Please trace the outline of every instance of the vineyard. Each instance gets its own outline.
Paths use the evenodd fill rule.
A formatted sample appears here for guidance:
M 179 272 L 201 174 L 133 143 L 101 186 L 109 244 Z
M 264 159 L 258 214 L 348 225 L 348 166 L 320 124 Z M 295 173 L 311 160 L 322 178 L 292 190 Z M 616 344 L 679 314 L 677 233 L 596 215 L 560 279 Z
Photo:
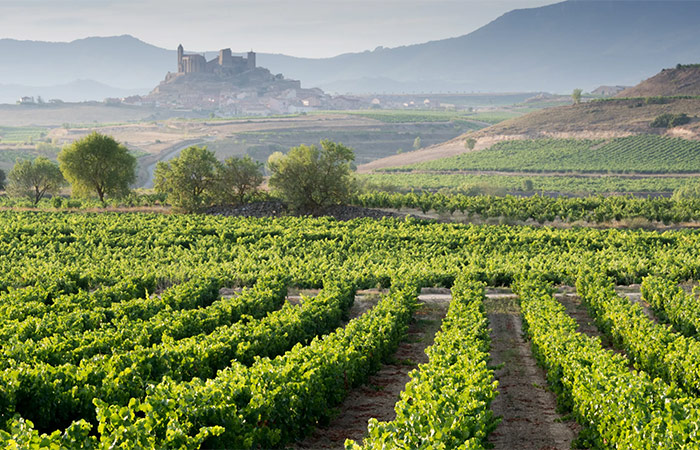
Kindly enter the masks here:
M 700 448 L 700 365 L 698 289 L 689 289 L 700 276 L 700 234 L 691 230 L 659 231 L 472 225 L 400 219 L 338 221 L 328 217 L 232 218 L 201 215 L 179 215 L 0 211 L 0 316 L 0 424 L 0 445 L 11 449 L 206 448 L 300 448 L 315 428 L 330 437 L 338 414 L 379 369 L 391 363 L 425 313 L 425 291 L 440 288 L 452 296 L 439 330 L 427 345 L 425 363 L 411 365 L 390 416 L 362 422 L 360 435 L 349 433 L 323 448 L 514 448 L 533 448 L 512 424 L 541 425 L 544 417 L 571 433 L 566 444 L 552 438 L 546 448 Z M 582 198 L 569 214 L 600 214 L 637 208 L 659 216 L 700 210 L 689 203 L 678 206 L 627 199 L 616 202 Z M 552 396 L 552 401 L 526 418 L 497 402 L 518 402 L 511 383 L 520 376 L 520 362 L 539 363 L 540 379 L 522 382 L 522 396 Z M 492 362 L 503 339 L 523 340 L 519 361 Z M 577 301 L 599 336 L 588 336 L 570 309 L 570 301 Z M 536 197 L 528 211 L 549 214 L 566 203 Z M 375 194 L 364 202 L 407 202 L 406 198 Z M 368 290 L 382 295 L 358 310 L 358 299 Z M 620 293 L 621 286 L 642 293 L 639 301 Z M 547 429 L 532 428 L 532 434 L 548 440 Z M 506 310 L 498 306 L 504 295 L 513 300 Z M 494 326 L 506 318 L 518 326 Z M 430 196 L 431 206 L 439 207 L 440 196 Z M 492 204 L 506 211 L 513 203 Z
M 640 135 L 607 140 L 545 139 L 504 141 L 495 144 L 489 148 L 482 151 L 465 153 L 452 157 L 412 165 L 400 168 L 400 170 L 439 171 L 483 171 L 528 172 L 571 172 L 596 173 L 700 173 L 700 142 L 652 135 Z
M 624 177 L 611 175 L 607 176 L 541 175 L 535 173 L 524 175 L 459 173 L 443 172 L 420 172 L 380 172 L 358 175 L 360 179 L 382 188 L 387 186 L 404 191 L 418 190 L 423 191 L 436 191 L 444 189 L 458 191 L 478 190 L 478 193 L 488 193 L 488 190 L 518 193 L 539 192 L 546 192 L 579 195 L 592 195 L 613 193 L 636 194 L 671 192 L 687 184 L 691 178 L 682 176 L 656 177 Z M 531 182 L 531 188 L 524 187 L 527 182 Z
M 47 132 L 47 129 L 36 127 L 14 127 L 0 126 L 0 143 L 4 143 L 21 144 L 30 142 L 34 139 L 38 139 L 45 136 Z

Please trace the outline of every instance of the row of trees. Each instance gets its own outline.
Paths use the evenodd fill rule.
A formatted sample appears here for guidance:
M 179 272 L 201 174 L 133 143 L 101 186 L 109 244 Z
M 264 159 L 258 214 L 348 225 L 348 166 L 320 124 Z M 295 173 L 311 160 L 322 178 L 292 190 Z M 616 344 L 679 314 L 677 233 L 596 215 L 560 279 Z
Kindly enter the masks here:
M 33 161 L 26 160 L 18 161 L 9 173 L 6 189 L 11 196 L 29 196 L 35 205 L 47 194 L 56 194 L 69 183 L 75 196 L 87 196 L 95 194 L 103 204 L 106 196 L 120 196 L 129 192 L 129 185 L 135 181 L 136 158 L 129 153 L 128 149 L 109 136 L 93 133 L 84 138 L 76 141 L 71 145 L 64 148 L 58 155 L 58 165 L 44 157 L 38 157 Z
M 103 204 L 106 197 L 119 197 L 129 193 L 129 186 L 136 180 L 136 160 L 127 148 L 109 136 L 93 133 L 64 148 L 58 155 L 58 165 L 43 156 L 31 161 L 18 161 L 8 176 L 7 192 L 12 195 L 30 197 L 36 205 L 47 193 L 56 194 L 69 183 L 75 196 L 96 195 Z M 217 160 L 214 153 L 206 148 L 193 146 L 183 150 L 179 156 L 168 162 L 158 162 L 154 173 L 155 191 L 166 194 L 169 204 L 185 212 L 195 212 L 212 205 L 240 204 L 255 196 L 264 180 L 262 164 L 253 160 L 249 156 L 229 158 L 222 162 Z M 302 212 L 316 212 L 328 205 L 344 202 L 353 192 L 355 184 L 352 175 L 353 150 L 341 144 L 325 140 L 319 147 L 302 145 L 291 149 L 287 155 L 277 152 L 270 156 L 267 166 L 271 174 L 268 185 L 293 209 Z
M 180 156 L 168 162 L 159 162 L 154 173 L 156 192 L 167 194 L 169 204 L 187 212 L 193 212 L 212 205 L 244 203 L 248 198 L 254 197 L 263 181 L 263 165 L 246 156 L 242 158 L 231 157 L 220 163 L 212 151 L 197 146 L 184 149 Z M 353 150 L 341 144 L 323 140 L 320 147 L 303 145 L 293 148 L 285 155 L 278 151 L 268 158 L 267 166 L 270 173 L 269 186 L 293 209 L 300 212 L 314 213 L 329 205 L 341 203 L 352 195 L 355 185 L 352 175 Z
M 194 212 L 204 207 L 216 204 L 233 204 L 242 203 L 249 197 L 256 193 L 263 180 L 262 164 L 254 161 L 248 156 L 241 158 L 231 157 L 220 163 L 216 158 L 214 153 L 206 148 L 193 146 L 182 151 L 179 157 L 175 158 L 169 162 L 158 162 L 154 174 L 154 187 L 157 192 L 167 194 L 168 202 L 172 205 L 187 212 Z

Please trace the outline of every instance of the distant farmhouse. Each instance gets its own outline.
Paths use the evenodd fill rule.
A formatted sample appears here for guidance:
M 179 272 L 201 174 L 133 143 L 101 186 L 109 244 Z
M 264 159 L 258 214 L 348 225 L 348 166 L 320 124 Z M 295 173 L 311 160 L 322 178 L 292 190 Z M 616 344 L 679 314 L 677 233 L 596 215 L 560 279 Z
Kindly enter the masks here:
M 177 65 L 179 74 L 196 73 L 211 73 L 223 76 L 230 76 L 239 74 L 256 68 L 256 54 L 252 51 L 248 52 L 247 57 L 233 56 L 230 48 L 220 50 L 218 57 L 207 62 L 205 56 L 200 54 L 185 54 L 183 46 L 180 44 L 177 50 Z

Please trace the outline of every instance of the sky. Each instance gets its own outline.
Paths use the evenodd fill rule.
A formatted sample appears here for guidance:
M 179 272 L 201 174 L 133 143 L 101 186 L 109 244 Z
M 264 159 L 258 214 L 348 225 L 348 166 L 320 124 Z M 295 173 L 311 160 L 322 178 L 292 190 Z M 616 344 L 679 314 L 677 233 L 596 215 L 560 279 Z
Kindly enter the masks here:
M 189 51 L 210 51 L 229 47 L 235 52 L 253 50 L 266 53 L 277 53 L 305 57 L 328 57 L 344 53 L 371 50 L 379 46 L 390 47 L 419 43 L 467 34 L 511 10 L 536 7 L 558 2 L 549 0 L 234 0 L 0 0 L 0 38 L 62 42 L 93 36 L 109 36 L 129 34 L 156 46 L 174 50 L 180 42 Z

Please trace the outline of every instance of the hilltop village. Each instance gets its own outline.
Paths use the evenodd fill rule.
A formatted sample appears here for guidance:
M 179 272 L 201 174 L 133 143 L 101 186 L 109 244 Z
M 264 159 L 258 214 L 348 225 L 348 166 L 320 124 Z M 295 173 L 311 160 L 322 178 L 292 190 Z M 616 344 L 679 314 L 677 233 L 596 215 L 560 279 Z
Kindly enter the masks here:
M 256 66 L 256 54 L 252 50 L 244 56 L 235 56 L 229 48 L 220 50 L 217 57 L 207 61 L 205 55 L 196 53 L 185 53 L 183 46 L 179 45 L 177 53 L 177 72 L 167 74 L 164 80 L 147 96 L 130 99 L 132 103 L 153 104 L 159 107 L 179 109 L 210 110 L 225 115 L 260 115 L 294 113 L 309 111 L 333 106 L 333 99 L 319 88 L 303 89 L 299 80 L 285 79 L 282 74 L 272 74 L 268 69 Z

